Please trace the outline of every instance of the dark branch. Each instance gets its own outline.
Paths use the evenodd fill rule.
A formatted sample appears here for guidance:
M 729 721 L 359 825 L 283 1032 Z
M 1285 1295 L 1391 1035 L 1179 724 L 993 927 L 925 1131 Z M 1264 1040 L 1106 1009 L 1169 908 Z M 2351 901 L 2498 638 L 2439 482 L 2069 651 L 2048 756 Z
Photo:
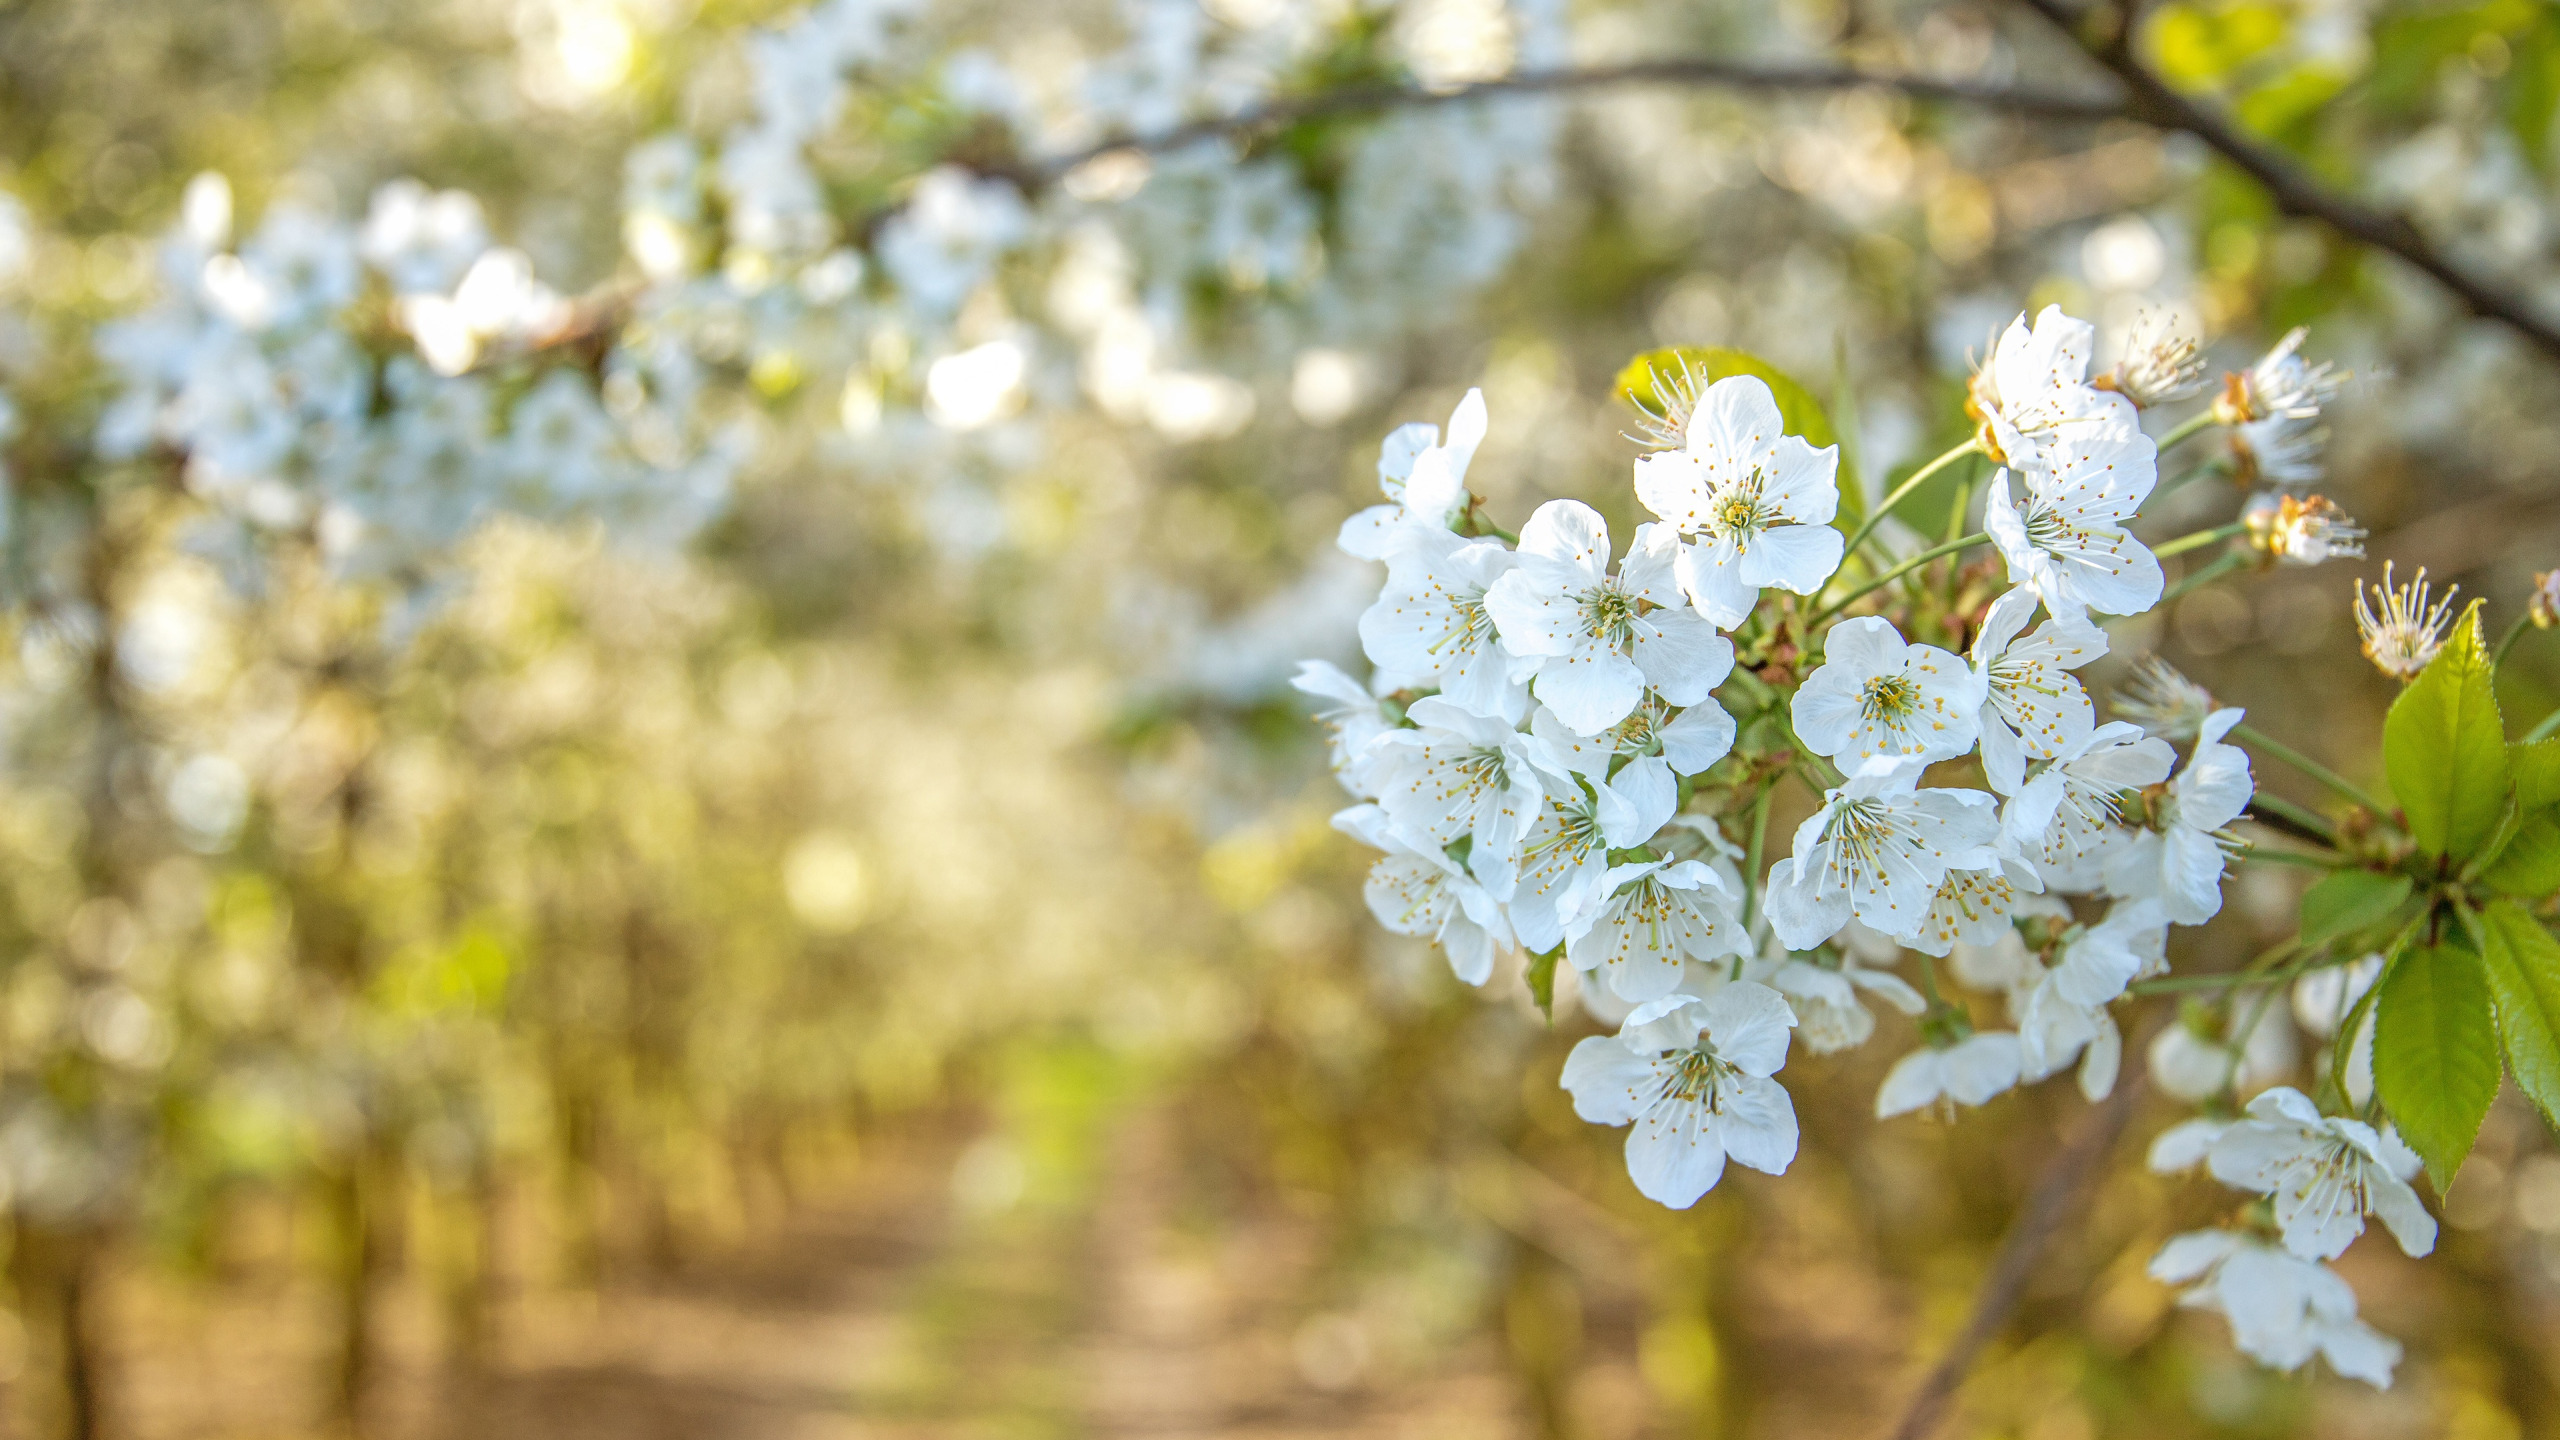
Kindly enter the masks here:
M 2083 15 L 2059 0 L 2022 0 L 2114 76 L 2123 88 L 2122 113 L 2154 128 L 2192 135 L 2261 185 L 2284 213 L 2318 220 L 2358 243 L 2394 254 L 2447 288 L 2474 314 L 2506 323 L 2555 360 L 2560 358 L 2560 328 L 2517 296 L 2479 278 L 2446 257 L 2408 218 L 2329 191 L 2285 155 L 2170 87 L 2141 63 L 2124 33 L 2094 37 L 2084 31 Z
M 2131 1121 L 2143 1086 L 2139 1058 L 2151 1032 L 2127 1040 L 2123 1069 L 2109 1098 L 2086 1114 L 2062 1151 L 2055 1156 L 2005 1239 L 1961 1333 L 1921 1383 L 1892 1434 L 1893 1440 L 1924 1440 L 1936 1429 L 1949 1403 L 1984 1348 L 2005 1328 L 2045 1251 L 2077 1207 L 2079 1199 Z
M 1256 106 L 1228 116 L 1197 120 L 1147 135 L 1114 139 L 1081 150 L 1024 165 L 1007 176 L 1032 186 L 1050 182 L 1089 161 L 1114 152 L 1161 154 L 1198 144 L 1345 114 L 1432 107 L 1496 96 L 1563 93 L 1646 85 L 1784 92 L 1878 91 L 2002 110 L 2049 119 L 2085 122 L 2126 117 L 2124 102 L 2114 97 L 2035 87 L 1868 71 L 1845 67 L 1694 58 L 1583 68 L 1530 71 L 1438 89 L 1385 85 L 1352 86 Z

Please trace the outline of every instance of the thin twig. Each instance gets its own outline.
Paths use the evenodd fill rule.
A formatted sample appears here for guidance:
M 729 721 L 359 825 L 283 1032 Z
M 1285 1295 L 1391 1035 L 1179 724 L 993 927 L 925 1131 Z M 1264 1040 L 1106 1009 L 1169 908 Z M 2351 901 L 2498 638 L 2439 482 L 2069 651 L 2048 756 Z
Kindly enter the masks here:
M 1437 89 L 1403 85 L 1356 85 L 1258 105 L 1224 116 L 1203 118 L 1141 136 L 1117 138 L 1026 165 L 1008 177 L 1047 184 L 1101 156 L 1126 150 L 1158 155 L 1201 143 L 1347 114 L 1432 107 L 1501 95 L 1552 94 L 1645 85 L 1718 88 L 1770 92 L 1888 91 L 1922 99 L 1976 105 L 2049 119 L 2091 121 L 2125 118 L 2125 106 L 2116 97 L 1994 82 L 1952 80 L 1839 66 L 1754 62 L 1701 57 L 1603 66 L 1534 70 Z
M 2560 360 L 2560 328 L 2515 294 L 2503 290 L 2452 262 L 2404 215 L 2381 210 L 2326 189 L 2293 160 L 2168 85 L 2140 61 L 2123 32 L 2105 40 L 2093 39 L 2084 29 L 2085 14 L 2060 0 L 2022 0 L 2116 78 L 2123 88 L 2125 115 L 2152 128 L 2192 135 L 2256 182 L 2283 213 L 2318 220 L 2358 243 L 2394 254 L 2450 290 L 2472 313 L 2506 323 L 2551 357 Z
M 1941 1422 L 1949 1402 L 1980 1354 L 2006 1326 L 2047 1247 L 2064 1226 L 2101 1163 L 2111 1153 L 2137 1109 L 2142 1082 L 2138 1060 L 2151 1029 L 2147 1026 L 2139 1041 L 2127 1041 L 2124 1068 L 2111 1095 L 2083 1118 L 2067 1145 L 2051 1162 L 2003 1243 L 1963 1330 L 1922 1382 L 1892 1433 L 1894 1440 L 1925 1440 Z

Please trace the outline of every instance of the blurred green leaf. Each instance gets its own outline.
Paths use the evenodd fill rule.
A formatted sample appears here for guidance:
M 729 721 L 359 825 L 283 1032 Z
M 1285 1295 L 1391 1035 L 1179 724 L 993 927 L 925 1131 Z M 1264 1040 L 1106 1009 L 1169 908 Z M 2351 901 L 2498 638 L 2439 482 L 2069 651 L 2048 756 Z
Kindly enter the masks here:
M 2378 925 L 2403 906 L 2414 889 L 2414 881 L 2407 875 L 2385 874 L 2359 869 L 2333 871 L 2305 892 L 2300 905 L 2300 943 L 2307 950 Z
M 2161 5 L 2151 14 L 2145 36 L 2150 61 L 2171 82 L 2182 87 L 2208 86 L 2224 81 L 2244 65 L 2276 47 L 2284 38 L 2288 17 L 2283 9 L 2267 3 L 2179 4 Z
M 2534 168 L 2547 172 L 2551 159 L 2553 122 L 2560 109 L 2560 7 L 2545 6 L 2531 25 L 2513 39 L 2511 68 L 2504 87 L 2504 119 Z
M 2394 702 L 2385 721 L 2384 754 L 2390 785 L 2421 851 L 2431 857 L 2468 858 L 2497 826 L 2509 791 L 2507 748 L 2492 685 L 2491 667 L 2479 633 L 2480 604 L 2473 602 L 2440 652 Z
M 2448 1187 L 2470 1150 L 2499 1085 L 2500 1067 L 2492 1000 L 2481 957 L 2451 944 L 2406 950 L 2395 958 L 2382 982 L 2375 1023 L 2374 1070 L 2377 1094 L 2404 1138 L 2423 1160 L 2440 1194 Z
M 2493 902 L 2482 915 L 2483 960 L 2493 995 L 2498 1029 L 2506 1060 L 2519 1085 L 2554 1126 L 2560 1128 L 2560 943 L 2527 911 L 2511 900 Z

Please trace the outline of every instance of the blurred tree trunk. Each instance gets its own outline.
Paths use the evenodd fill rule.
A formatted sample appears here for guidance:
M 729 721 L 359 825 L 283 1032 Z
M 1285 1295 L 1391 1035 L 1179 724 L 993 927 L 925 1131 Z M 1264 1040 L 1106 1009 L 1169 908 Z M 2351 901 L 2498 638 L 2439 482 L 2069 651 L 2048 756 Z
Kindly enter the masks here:
M 94 1440 L 104 1432 L 100 1401 L 102 1386 L 101 1324 L 95 1300 L 97 1270 L 105 1237 L 91 1226 L 50 1224 L 20 1216 L 16 1226 L 9 1267 L 28 1347 L 22 1377 L 15 1387 L 14 1433 L 36 1440 Z

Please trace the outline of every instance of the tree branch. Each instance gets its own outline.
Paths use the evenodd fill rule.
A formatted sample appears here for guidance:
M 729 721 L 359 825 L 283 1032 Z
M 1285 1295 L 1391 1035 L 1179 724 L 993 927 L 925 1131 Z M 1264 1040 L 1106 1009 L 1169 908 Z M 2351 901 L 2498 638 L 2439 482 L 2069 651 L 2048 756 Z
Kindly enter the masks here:
M 1835 66 L 1691 58 L 1605 66 L 1527 71 L 1443 88 L 1361 84 L 1263 104 L 1225 116 L 1192 121 L 1146 135 L 1118 138 L 1019 167 L 986 169 L 1032 188 L 1052 182 L 1086 162 L 1117 152 L 1162 154 L 1202 143 L 1345 114 L 1436 107 L 1488 97 L 1564 93 L 1645 85 L 1783 92 L 1884 91 L 1922 99 L 1974 105 L 2055 120 L 2090 121 L 2127 118 L 2124 103 L 2118 97 L 2011 84 L 1936 78 Z
M 2508 324 L 2552 359 L 2560 359 L 2560 327 L 2517 296 L 2501 289 L 2448 259 L 2408 218 L 2329 191 L 2288 156 L 2167 85 L 2135 56 L 2129 32 L 2094 38 L 2084 30 L 2084 15 L 2060 0 L 2021 0 L 2112 74 L 2123 88 L 2122 107 L 2125 116 L 2158 129 L 2192 135 L 2259 184 L 2284 213 L 2317 220 L 2360 244 L 2394 254 L 2453 293 L 2473 314 Z
M 2139 1035 L 2126 1039 L 2123 1067 L 2108 1098 L 2085 1115 L 2065 1147 L 2056 1155 L 2003 1242 L 1962 1331 L 1920 1385 L 1891 1434 L 1894 1440 L 1926 1440 L 1943 1418 L 1950 1401 L 1979 1356 L 2007 1325 L 2048 1245 L 2063 1228 L 2095 1174 L 2123 1134 L 2139 1104 L 2143 1083 L 2140 1060 L 2153 1027 L 2146 1026 Z

